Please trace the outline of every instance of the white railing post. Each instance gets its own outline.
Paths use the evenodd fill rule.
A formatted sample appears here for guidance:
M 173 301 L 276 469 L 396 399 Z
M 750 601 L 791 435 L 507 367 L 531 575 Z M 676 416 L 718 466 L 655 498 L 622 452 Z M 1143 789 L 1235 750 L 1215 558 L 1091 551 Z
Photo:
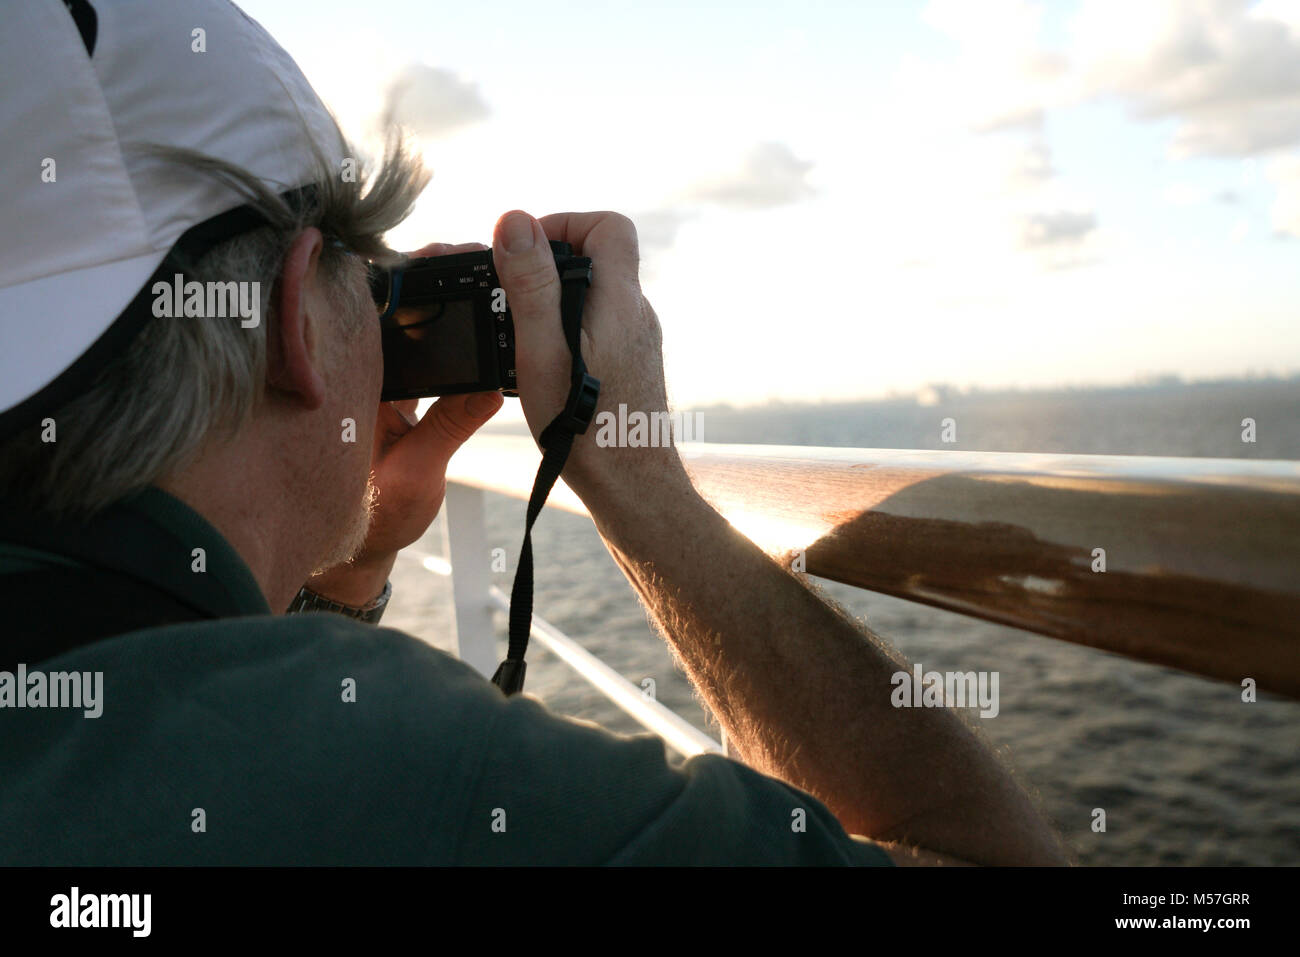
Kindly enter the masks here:
M 483 490 L 448 481 L 444 506 L 444 552 L 450 560 L 456 625 L 457 656 L 486 677 L 493 676 L 499 662 L 491 596 L 490 554 L 487 546 Z

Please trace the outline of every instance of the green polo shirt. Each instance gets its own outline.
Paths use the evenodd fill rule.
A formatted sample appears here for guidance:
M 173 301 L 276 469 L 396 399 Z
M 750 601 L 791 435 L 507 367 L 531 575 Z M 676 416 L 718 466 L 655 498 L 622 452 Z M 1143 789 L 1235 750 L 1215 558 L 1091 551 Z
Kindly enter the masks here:
M 23 662 L 28 676 L 80 673 L 88 690 L 100 675 L 96 718 L 81 707 L 17 706 L 0 673 L 0 863 L 4 865 L 387 864 L 889 864 L 878 845 L 848 836 L 827 808 L 811 796 L 718 755 L 699 756 L 674 769 L 657 736 L 617 736 L 589 723 L 559 717 L 526 695 L 507 698 L 469 666 L 407 634 L 325 613 L 274 616 L 242 559 L 200 515 L 161 490 L 151 489 L 84 526 L 48 529 L 48 545 L 0 533 L 0 576 L 42 574 L 84 568 L 112 569 L 134 592 L 192 612 L 193 620 L 106 637 L 45 660 Z

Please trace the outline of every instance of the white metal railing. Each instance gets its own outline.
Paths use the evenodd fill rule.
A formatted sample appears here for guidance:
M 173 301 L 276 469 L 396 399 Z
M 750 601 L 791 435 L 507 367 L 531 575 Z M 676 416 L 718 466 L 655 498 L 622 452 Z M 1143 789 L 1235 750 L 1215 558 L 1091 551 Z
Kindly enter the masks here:
M 493 612 L 510 610 L 508 597 L 490 582 L 491 555 L 486 536 L 483 489 L 449 480 L 444 505 L 444 548 L 449 559 L 412 548 L 404 549 L 403 556 L 420 562 L 426 571 L 451 578 L 456 622 L 456 653 L 462 660 L 490 679 L 500 660 Z M 710 752 L 725 753 L 725 745 L 705 734 L 596 657 L 538 614 L 533 615 L 530 639 L 542 645 L 646 729 L 660 736 L 670 748 L 687 757 Z

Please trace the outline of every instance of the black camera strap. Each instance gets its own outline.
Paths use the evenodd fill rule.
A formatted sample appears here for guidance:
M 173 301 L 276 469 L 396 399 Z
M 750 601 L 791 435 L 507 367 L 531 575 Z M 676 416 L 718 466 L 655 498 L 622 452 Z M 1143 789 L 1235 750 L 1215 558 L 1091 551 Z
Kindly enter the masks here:
M 588 374 L 581 353 L 580 336 L 583 305 L 592 274 L 590 258 L 569 258 L 560 273 L 562 326 L 571 357 L 571 385 L 564 410 L 544 429 L 538 439 L 544 454 L 528 501 L 525 530 L 518 568 L 512 587 L 509 615 L 509 643 L 507 657 L 491 679 L 508 697 L 522 690 L 526 671 L 525 655 L 531 629 L 533 598 L 533 563 L 531 543 L 531 530 L 564 466 L 576 436 L 585 433 L 595 412 L 600 386 L 599 380 Z

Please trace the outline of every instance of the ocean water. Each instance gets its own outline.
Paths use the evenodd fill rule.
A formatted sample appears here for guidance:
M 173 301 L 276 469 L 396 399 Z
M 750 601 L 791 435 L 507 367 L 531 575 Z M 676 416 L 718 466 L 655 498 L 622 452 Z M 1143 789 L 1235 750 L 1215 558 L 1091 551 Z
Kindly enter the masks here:
M 1300 865 L 1300 703 L 1264 694 L 1253 705 L 1240 702 L 1240 688 L 831 582 L 821 582 L 824 593 L 930 671 L 1000 671 L 1000 714 L 980 722 L 985 735 L 1070 843 L 1082 864 Z M 743 410 L 704 408 L 706 441 L 941 450 L 940 420 L 955 418 L 961 450 L 1300 459 L 1300 379 L 1084 391 L 933 396 L 931 406 L 911 400 Z M 587 519 L 548 509 L 534 530 L 537 611 L 636 684 L 653 677 L 659 700 L 714 737 L 719 735 Z M 454 626 L 450 582 L 406 560 L 394 571 L 394 596 L 384 622 L 450 649 Z M 642 729 L 544 649 L 531 644 L 527 690 L 555 710 L 629 735 Z M 506 548 L 510 571 L 494 578 L 508 594 L 523 528 L 524 502 L 488 495 L 488 543 Z M 441 516 L 419 547 L 441 553 Z M 1241 442 L 1241 420 L 1256 420 L 1257 443 Z M 1106 810 L 1106 832 L 1092 831 L 1093 808 Z

